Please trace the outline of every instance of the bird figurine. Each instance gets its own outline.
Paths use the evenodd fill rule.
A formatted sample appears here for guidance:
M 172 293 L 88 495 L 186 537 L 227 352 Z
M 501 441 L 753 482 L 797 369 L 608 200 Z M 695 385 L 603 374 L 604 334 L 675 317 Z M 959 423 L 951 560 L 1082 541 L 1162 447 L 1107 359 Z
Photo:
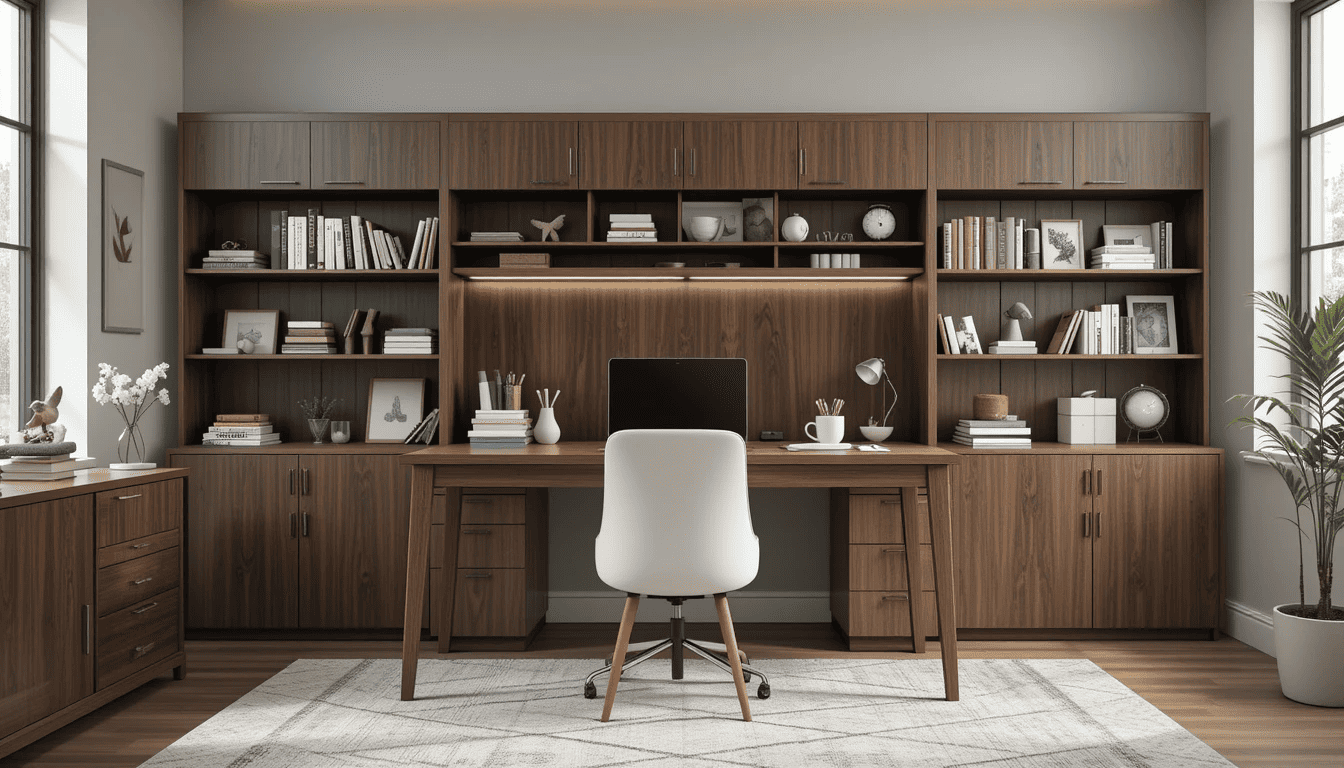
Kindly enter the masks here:
M 25 426 L 29 430 L 41 430 L 26 440 L 29 442 L 48 442 L 53 439 L 51 425 L 55 424 L 59 416 L 57 407 L 61 400 L 63 391 L 59 385 L 46 401 L 38 400 L 33 401 L 29 407 L 34 414 Z
M 565 215 L 561 214 L 549 223 L 538 220 L 531 220 L 531 224 L 541 230 L 541 241 L 546 241 L 548 237 L 554 241 L 559 242 L 558 230 L 562 229 L 565 221 Z

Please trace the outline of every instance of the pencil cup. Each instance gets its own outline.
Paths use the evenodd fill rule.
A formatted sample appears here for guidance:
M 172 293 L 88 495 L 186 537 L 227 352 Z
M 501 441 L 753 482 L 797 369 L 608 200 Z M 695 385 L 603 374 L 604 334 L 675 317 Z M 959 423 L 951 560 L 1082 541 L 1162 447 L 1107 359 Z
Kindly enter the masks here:
M 837 444 L 843 442 L 844 432 L 844 416 L 826 416 L 820 415 L 806 425 L 804 431 L 811 440 L 825 444 Z M 808 429 L 815 428 L 815 434 Z
M 554 408 L 539 408 L 539 415 L 533 431 L 534 440 L 538 443 L 548 445 L 557 443 L 560 438 L 561 431 L 554 417 Z
M 341 444 L 348 443 L 351 437 L 350 421 L 346 420 L 332 421 L 330 425 L 331 431 L 331 438 L 333 443 Z

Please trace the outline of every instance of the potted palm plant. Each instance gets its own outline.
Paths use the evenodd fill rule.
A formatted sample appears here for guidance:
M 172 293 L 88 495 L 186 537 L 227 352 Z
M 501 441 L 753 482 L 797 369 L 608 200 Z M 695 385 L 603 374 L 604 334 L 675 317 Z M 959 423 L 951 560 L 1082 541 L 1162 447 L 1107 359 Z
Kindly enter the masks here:
M 1284 695 L 1296 701 L 1319 706 L 1344 707 L 1344 610 L 1332 603 L 1333 565 L 1337 538 L 1344 525 L 1344 298 L 1333 301 L 1321 300 L 1314 311 L 1303 311 L 1295 300 L 1274 292 L 1253 292 L 1250 304 L 1264 313 L 1269 333 L 1261 337 L 1262 347 L 1282 355 L 1292 365 L 1291 372 L 1278 376 L 1290 384 L 1290 391 L 1272 395 L 1242 395 L 1234 397 L 1250 405 L 1251 414 L 1233 422 L 1256 430 L 1255 453 L 1269 461 L 1283 479 L 1295 504 L 1294 518 L 1286 518 L 1299 532 L 1299 601 L 1274 607 L 1274 631 L 1278 669 Z M 1305 581 L 1307 547 L 1312 548 L 1320 593 L 1316 604 L 1307 604 Z

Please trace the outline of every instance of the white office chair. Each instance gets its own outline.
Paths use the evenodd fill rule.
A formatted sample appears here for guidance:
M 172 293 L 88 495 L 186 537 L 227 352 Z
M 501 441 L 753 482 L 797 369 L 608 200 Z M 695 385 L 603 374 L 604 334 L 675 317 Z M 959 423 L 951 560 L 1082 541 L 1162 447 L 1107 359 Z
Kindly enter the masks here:
M 744 721 L 751 719 L 745 684 L 752 674 L 762 679 L 757 695 L 764 700 L 771 693 L 766 675 L 744 663 L 746 654 L 739 655 L 725 593 L 744 587 L 756 578 L 759 562 L 759 543 L 752 526 L 748 501 L 745 441 L 735 432 L 716 430 L 622 430 L 610 436 L 605 447 L 603 515 L 595 546 L 597 573 L 606 584 L 628 593 L 614 654 L 606 666 L 588 675 L 584 690 L 586 698 L 596 698 L 595 678 L 610 673 L 601 721 L 608 721 L 621 673 L 665 650 L 672 649 L 672 679 L 682 679 L 683 647 L 732 673 Z M 641 594 L 669 601 L 673 607 L 670 639 L 628 645 Z M 715 644 L 684 639 L 683 600 L 714 595 L 724 644 Z M 627 651 L 637 654 L 627 661 Z

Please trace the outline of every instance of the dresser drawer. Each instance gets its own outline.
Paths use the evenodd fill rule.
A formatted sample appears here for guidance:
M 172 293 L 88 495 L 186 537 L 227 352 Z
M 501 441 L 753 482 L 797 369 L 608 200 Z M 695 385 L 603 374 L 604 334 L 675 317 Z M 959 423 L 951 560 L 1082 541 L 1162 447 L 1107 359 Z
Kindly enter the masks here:
M 521 524 L 525 522 L 527 497 L 523 495 L 497 495 L 463 494 L 461 504 L 461 519 L 463 524 Z
M 850 544 L 895 544 L 905 542 L 903 523 L 901 493 L 886 495 L 853 495 L 849 496 L 850 526 Z M 930 543 L 927 496 L 920 495 L 917 502 L 918 516 L 917 522 L 921 543 Z
M 171 589 L 97 620 L 97 650 L 96 654 L 97 688 L 101 689 L 155 662 L 170 656 L 178 650 L 178 620 L 180 608 L 180 589 Z
M 490 569 L 468 568 L 458 570 L 452 632 L 454 636 L 473 637 L 519 637 L 526 634 L 526 582 L 524 569 Z
M 96 494 L 97 546 L 101 548 L 181 527 L 182 511 L 182 480 L 173 480 L 132 486 Z
M 180 528 L 160 533 L 98 549 L 98 567 L 103 568 L 165 550 L 180 545 Z
M 525 525 L 467 525 L 461 525 L 457 567 L 462 568 L 522 568 L 525 564 Z
M 849 586 L 851 590 L 905 590 L 909 589 L 906 545 L 863 544 L 849 546 L 849 557 L 850 577 Z M 921 545 L 921 578 L 923 587 L 932 589 L 934 582 L 931 545 Z
M 911 632 L 908 593 L 904 591 L 886 591 L 882 592 L 850 592 L 849 597 L 850 620 L 849 625 L 849 636 L 856 637 L 910 636 Z M 925 634 L 936 634 L 936 593 L 930 589 L 923 593 L 922 609 Z
M 105 616 L 133 605 L 145 602 L 154 595 L 178 587 L 180 580 L 180 547 L 175 547 L 160 552 L 100 569 L 97 574 L 97 592 L 98 616 Z

